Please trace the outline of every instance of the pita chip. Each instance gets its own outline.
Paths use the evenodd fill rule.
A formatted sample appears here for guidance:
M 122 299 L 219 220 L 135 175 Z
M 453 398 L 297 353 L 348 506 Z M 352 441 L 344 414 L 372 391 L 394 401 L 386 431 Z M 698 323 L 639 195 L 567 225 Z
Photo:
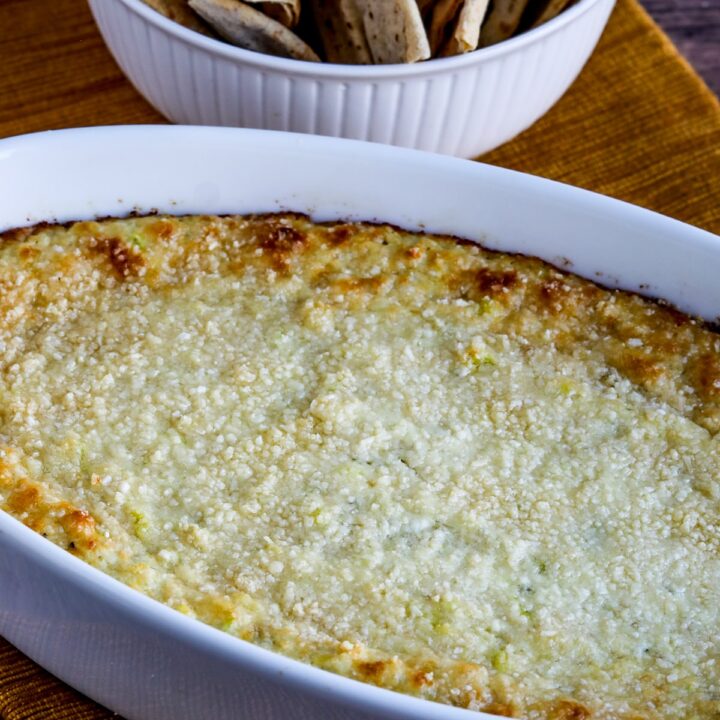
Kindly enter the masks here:
M 479 46 L 481 26 L 488 6 L 488 0 L 465 0 L 458 16 L 452 33 L 441 51 L 440 56 L 451 56 L 473 51 Z
M 366 35 L 373 60 L 375 64 L 411 63 L 427 59 L 431 56 L 428 38 L 416 0 L 356 0 L 361 11 Z
M 145 4 L 169 19 L 182 25 L 187 28 L 215 38 L 215 35 L 207 24 L 189 7 L 188 0 L 144 0 Z
M 319 61 L 318 56 L 306 43 L 285 26 L 261 12 L 238 0 L 189 0 L 189 5 L 223 37 L 237 46 L 267 54 L 309 61 Z
M 549 0 L 535 20 L 531 23 L 530 28 L 533 28 L 543 24 L 557 16 L 571 4 L 573 0 Z
M 494 0 L 494 4 L 481 30 L 480 41 L 480 47 L 492 45 L 507 39 L 512 36 L 517 29 L 528 0 Z
M 291 28 L 296 26 L 299 20 L 301 7 L 300 0 L 246 0 L 247 4 L 251 5 L 260 9 L 263 13 L 276 20 L 287 27 Z
M 438 0 L 432 8 L 428 35 L 432 56 L 435 57 L 448 38 L 459 10 L 463 4 L 463 0 Z
M 422 16 L 425 19 L 427 27 L 427 17 L 431 12 L 438 1 L 439 0 L 417 0 L 417 4 Z
M 363 23 L 363 16 L 356 0 L 310 0 L 310 5 L 315 23 L 316 29 L 321 41 L 326 60 L 333 63 L 348 64 L 372 64 L 373 60 L 367 40 Z

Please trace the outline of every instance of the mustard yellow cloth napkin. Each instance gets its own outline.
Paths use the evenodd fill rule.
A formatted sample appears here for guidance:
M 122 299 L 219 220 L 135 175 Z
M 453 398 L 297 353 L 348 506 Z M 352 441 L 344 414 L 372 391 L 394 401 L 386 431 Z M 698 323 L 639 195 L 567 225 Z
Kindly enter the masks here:
M 484 161 L 567 182 L 641 205 L 720 234 L 720 104 L 634 0 L 620 0 L 595 54 L 567 95 L 537 124 L 510 143 L 483 157 Z M 85 4 L 76 0 L 9 0 L 0 13 L 0 35 L 3 39 L 4 68 L 0 76 L 0 137 L 52 128 L 99 124 L 163 122 L 162 118 L 139 97 L 114 64 L 95 30 Z M 0 719 L 5 720 L 97 720 L 114 716 L 63 685 L 0 638 Z

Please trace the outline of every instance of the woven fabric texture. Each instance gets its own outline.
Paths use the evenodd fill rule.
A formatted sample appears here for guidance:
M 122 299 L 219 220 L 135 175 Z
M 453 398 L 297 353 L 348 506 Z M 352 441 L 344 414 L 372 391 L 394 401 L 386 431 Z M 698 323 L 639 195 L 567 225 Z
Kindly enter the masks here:
M 565 97 L 537 124 L 511 142 L 481 159 L 487 162 L 570 183 L 641 205 L 720 234 L 720 104 L 635 0 L 620 0 L 595 54 Z M 162 118 L 137 94 L 112 61 L 93 24 L 85 3 L 75 0 L 4 0 L 0 9 L 0 35 L 3 39 L 3 72 L 0 76 L 0 137 L 46 129 L 88 125 L 164 122 Z M 0 720 L 98 720 L 115 716 L 64 686 L 0 638 Z

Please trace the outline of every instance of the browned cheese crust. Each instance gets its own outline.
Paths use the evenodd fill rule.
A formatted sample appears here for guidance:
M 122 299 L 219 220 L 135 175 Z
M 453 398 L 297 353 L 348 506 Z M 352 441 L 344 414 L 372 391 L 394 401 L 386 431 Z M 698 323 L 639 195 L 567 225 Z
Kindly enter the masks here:
M 168 579 L 162 553 L 152 543 L 164 534 L 169 547 L 171 531 L 161 531 L 126 503 L 114 516 L 105 495 L 102 503 L 93 499 L 110 482 L 85 454 L 91 452 L 70 438 L 64 451 L 68 459 L 51 466 L 31 439 L 33 418 L 44 410 L 11 394 L 13 384 L 42 362 L 38 343 L 51 327 L 66 323 L 81 332 L 85 321 L 122 307 L 123 297 L 139 306 L 147 300 L 168 297 L 207 278 L 252 278 L 271 293 L 295 293 L 288 307 L 297 308 L 297 317 L 313 329 L 327 320 L 323 313 L 419 315 L 432 303 L 434 324 L 481 322 L 484 335 L 520 343 L 522 347 L 550 349 L 559 356 L 606 365 L 608 383 L 626 380 L 649 401 L 697 425 L 709 439 L 720 431 L 720 338 L 708 326 L 669 307 L 627 292 L 609 290 L 536 259 L 494 252 L 451 238 L 409 233 L 383 225 L 331 223 L 320 226 L 299 215 L 250 217 L 147 217 L 32 228 L 5 233 L 0 244 L 0 507 L 72 553 L 190 615 L 242 637 L 351 677 L 433 700 L 507 716 L 558 720 L 671 718 L 664 708 L 669 690 L 666 677 L 637 677 L 634 697 L 607 700 L 601 687 L 556 685 L 554 690 L 536 691 L 508 668 L 507 651 L 495 649 L 485 657 L 452 656 L 430 645 L 417 654 L 401 655 L 391 648 L 369 646 L 351 632 L 346 639 L 328 630 L 311 638 L 258 606 L 264 597 L 238 585 L 216 594 Z M 685 529 L 688 541 L 718 559 L 718 517 L 680 515 L 671 520 Z M 718 694 L 700 689 L 683 700 L 687 718 L 719 718 Z M 718 481 L 713 467 L 696 475 L 695 486 L 709 504 L 718 509 Z M 90 398 L 65 398 L 60 391 L 46 400 L 53 409 L 70 402 L 74 412 Z M 471 348 L 468 363 L 482 366 L 487 360 Z M 439 606 L 432 626 L 444 631 Z M 23 422 L 28 434 L 10 435 Z

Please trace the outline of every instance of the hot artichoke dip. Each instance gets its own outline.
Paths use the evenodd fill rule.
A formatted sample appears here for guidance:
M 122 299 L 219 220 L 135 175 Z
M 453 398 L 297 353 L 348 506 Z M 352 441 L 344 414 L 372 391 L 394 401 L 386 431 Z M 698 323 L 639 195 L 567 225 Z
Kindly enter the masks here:
M 0 250 L 0 507 L 52 541 L 111 575 L 180 611 L 251 642 L 339 674 L 436 701 L 519 719 L 720 719 L 720 335 L 673 309 L 628 293 L 608 290 L 531 258 L 487 251 L 471 243 L 367 224 L 315 224 L 300 215 L 250 217 L 146 217 L 30 228 L 4 234 Z

